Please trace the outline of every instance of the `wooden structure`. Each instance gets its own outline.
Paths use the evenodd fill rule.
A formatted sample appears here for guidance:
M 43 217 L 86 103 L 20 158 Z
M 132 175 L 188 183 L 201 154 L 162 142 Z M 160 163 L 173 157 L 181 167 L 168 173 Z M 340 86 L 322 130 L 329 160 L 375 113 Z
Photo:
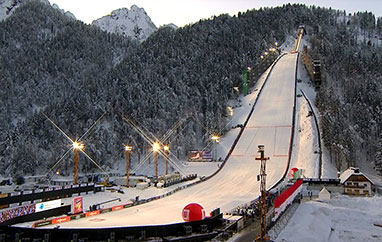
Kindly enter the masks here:
M 350 195 L 371 195 L 372 191 L 371 187 L 372 187 L 373 183 L 367 176 L 360 172 L 359 168 L 350 167 L 342 173 L 340 177 L 341 183 L 344 187 L 344 193 Z
M 308 54 L 309 50 L 307 46 L 304 46 L 303 51 L 303 58 L 304 64 L 309 75 L 313 83 L 317 89 L 321 86 L 322 81 L 321 72 L 321 61 L 318 59 L 314 59 Z

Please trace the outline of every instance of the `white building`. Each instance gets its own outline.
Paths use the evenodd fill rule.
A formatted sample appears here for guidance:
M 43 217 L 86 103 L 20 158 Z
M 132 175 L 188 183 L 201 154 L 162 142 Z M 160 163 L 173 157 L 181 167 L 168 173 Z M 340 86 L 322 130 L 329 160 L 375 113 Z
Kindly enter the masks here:
M 330 200 L 331 198 L 331 193 L 324 187 L 323 187 L 319 194 L 319 200 Z
M 340 179 L 342 185 L 343 183 L 344 187 L 344 193 L 350 195 L 371 195 L 372 191 L 371 187 L 373 183 L 367 176 L 360 172 L 359 168 L 350 167 L 341 174 Z

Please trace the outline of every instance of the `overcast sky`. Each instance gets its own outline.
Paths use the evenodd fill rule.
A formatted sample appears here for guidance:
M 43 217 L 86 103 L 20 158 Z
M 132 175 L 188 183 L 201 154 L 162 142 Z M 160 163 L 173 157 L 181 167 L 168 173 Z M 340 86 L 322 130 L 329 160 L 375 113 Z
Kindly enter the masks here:
M 114 10 L 120 8 L 129 8 L 133 5 L 143 8 L 157 27 L 166 24 L 173 23 L 180 27 L 190 23 L 194 23 L 203 18 L 208 18 L 214 15 L 218 16 L 223 13 L 229 13 L 231 16 L 237 14 L 238 11 L 244 12 L 248 9 L 258 8 L 266 6 L 279 6 L 288 3 L 303 3 L 307 5 L 314 5 L 318 6 L 331 7 L 335 9 L 345 9 L 347 13 L 361 11 L 371 11 L 377 16 L 382 16 L 382 0 L 318 0 L 294 1 L 272 0 L 49 0 L 51 4 L 55 3 L 61 8 L 74 14 L 76 18 L 86 23 L 90 23 L 94 20 L 109 14 Z

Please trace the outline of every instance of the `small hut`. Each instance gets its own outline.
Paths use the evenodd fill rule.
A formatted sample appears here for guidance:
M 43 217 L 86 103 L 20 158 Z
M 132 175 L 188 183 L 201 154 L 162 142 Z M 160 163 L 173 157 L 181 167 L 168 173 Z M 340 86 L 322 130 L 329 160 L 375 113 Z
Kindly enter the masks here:
M 325 186 L 324 186 L 320 192 L 319 193 L 319 200 L 330 200 L 331 198 L 331 193 L 327 190 Z

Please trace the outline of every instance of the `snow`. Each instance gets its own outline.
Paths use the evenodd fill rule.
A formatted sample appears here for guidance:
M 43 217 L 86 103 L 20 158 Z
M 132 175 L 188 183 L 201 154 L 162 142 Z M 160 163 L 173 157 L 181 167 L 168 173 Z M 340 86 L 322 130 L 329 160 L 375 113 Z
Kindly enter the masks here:
M 294 148 L 291 161 L 291 167 L 295 167 L 303 171 L 302 176 L 310 178 L 318 178 L 319 162 L 319 154 L 314 152 L 319 150 L 317 139 L 317 132 L 315 129 L 315 122 L 313 116 L 307 116 L 310 109 L 307 102 L 303 96 L 302 96 L 297 99 L 297 108 L 298 112 L 296 114 L 296 124 L 294 144 Z
M 319 154 L 315 154 L 314 151 L 318 151 L 318 147 L 317 132 L 313 117 L 307 117 L 308 106 L 303 97 L 297 99 L 297 110 L 300 110 L 296 119 L 301 127 L 301 132 L 295 132 L 295 134 L 300 133 L 301 139 L 299 145 L 293 146 L 302 153 L 297 156 L 312 162 L 314 163 L 305 163 L 300 161 L 296 166 L 305 166 L 306 177 L 317 177 L 318 162 Z M 304 65 L 302 59 L 299 59 L 297 78 L 301 80 L 301 83 L 298 83 L 298 89 L 297 94 L 303 91 L 312 105 L 313 110 L 317 117 L 318 122 L 320 123 L 320 113 L 315 105 L 316 93 L 312 83 Z M 324 145 L 322 140 L 322 150 L 323 154 L 322 161 L 323 163 L 321 177 L 324 178 L 337 178 L 337 170 L 334 165 L 330 162 L 329 153 Z M 307 40 L 310 36 L 307 36 L 302 39 L 301 47 L 310 45 Z M 314 171 L 310 170 L 314 168 Z
M 255 178 L 260 169 L 260 163 L 253 158 L 257 155 L 257 144 L 265 144 L 265 155 L 271 157 L 267 164 L 267 188 L 278 182 L 283 175 L 287 166 L 289 148 L 292 125 L 292 113 L 294 102 L 294 95 L 296 54 L 287 54 L 279 60 L 265 85 L 265 75 L 261 77 L 259 81 L 250 94 L 241 98 L 241 106 L 234 108 L 234 114 L 229 125 L 234 127 L 238 124 L 243 124 L 257 98 L 258 100 L 253 113 L 237 145 L 226 164 L 218 174 L 208 180 L 161 199 L 115 212 L 97 215 L 103 220 L 94 224 L 91 217 L 60 224 L 63 227 L 106 227 L 165 224 L 182 222 L 181 209 L 189 203 L 196 202 L 203 205 L 207 214 L 218 206 L 222 212 L 228 212 L 257 198 L 259 194 L 259 183 Z M 311 117 L 307 117 L 308 106 L 304 98 L 298 98 L 296 108 L 297 112 L 296 129 L 302 129 L 295 141 L 294 152 L 291 163 L 305 170 L 307 176 L 317 176 L 317 159 L 312 159 L 318 155 L 313 153 L 317 147 L 315 126 Z M 128 203 L 137 196 L 142 199 L 161 195 L 185 185 L 179 184 L 174 186 L 160 189 L 152 187 L 142 190 L 131 188 L 115 188 L 124 190 L 124 194 L 109 190 L 100 193 L 89 195 L 81 194 L 84 198 L 84 209 L 96 203 L 120 197 L 122 201 L 103 205 L 107 207 Z M 213 173 L 220 164 L 215 162 L 196 163 L 190 162 L 184 167 L 188 174 L 197 172 L 199 176 L 207 176 Z M 218 157 L 224 159 L 240 131 L 240 128 L 233 128 L 221 141 L 217 146 Z M 303 89 L 311 99 L 315 91 L 305 81 L 297 86 Z M 70 204 L 73 198 L 66 198 L 63 203 Z M 264 84 L 264 88 L 259 96 L 259 91 Z M 30 223 L 17 226 L 32 226 Z M 196 182 L 191 180 L 185 184 Z M 288 48 L 293 48 L 292 43 Z M 324 224 L 322 229 L 327 229 Z M 299 78 L 301 70 L 300 65 Z M 294 41 L 293 37 L 290 42 Z
M 278 182 L 285 172 L 287 165 L 291 131 L 294 100 L 295 72 L 296 54 L 287 54 L 278 61 L 265 84 L 254 111 L 232 155 L 220 172 L 210 179 L 161 199 L 115 212 L 98 215 L 103 221 L 95 223 L 89 217 L 61 224 L 61 227 L 106 227 L 167 224 L 181 222 L 183 221 L 181 211 L 188 203 L 197 202 L 205 208 L 207 214 L 218 206 L 223 212 L 228 212 L 240 205 L 246 204 L 259 196 L 259 183 L 256 178 L 260 170 L 260 163 L 254 159 L 257 154 L 257 144 L 265 144 L 265 155 L 271 157 L 267 165 L 268 188 Z M 232 124 L 243 122 L 254 102 L 259 92 L 254 91 L 242 100 L 242 109 L 236 107 Z M 218 157 L 225 157 L 240 130 L 236 128 L 223 137 L 217 147 Z M 121 203 L 126 202 L 130 199 L 135 197 L 137 189 L 124 189 L 127 195 Z M 152 188 L 154 190 L 147 190 L 150 196 L 165 193 L 166 189 L 175 189 L 171 188 L 158 189 Z M 85 207 L 96 199 L 84 197 Z M 100 193 L 102 200 L 109 200 L 110 194 Z M 256 88 L 260 90 L 261 80 Z M 94 200 L 90 202 L 86 200 Z
M 4 1 L 0 1 L 0 20 L 4 20 L 8 17 L 11 15 L 7 12 L 9 10 L 6 8 L 11 6 L 13 1 L 11 0 L 2 0 Z
M 359 168 L 355 168 L 351 167 L 349 168 L 342 173 L 339 178 L 341 183 L 343 184 L 344 183 L 348 180 L 350 176 L 354 174 L 357 175 L 362 175 L 364 176 L 370 181 L 374 184 L 372 180 L 364 174 L 361 172 L 359 172 Z M 358 169 L 358 172 L 356 172 L 356 169 Z
M 53 4 L 52 7 L 60 11 L 61 13 L 74 20 L 76 20 L 76 18 L 73 13 L 72 13 L 68 11 L 66 11 L 60 8 L 57 4 Z
M 331 242 L 354 242 L 363 241 L 378 242 L 382 240 L 382 229 L 374 225 L 374 223 L 382 224 L 382 209 L 381 211 L 382 200 L 382 196 L 366 197 L 351 197 L 343 195 L 336 195 L 334 198 L 325 202 L 315 201 L 307 202 L 300 205 L 286 227 L 279 235 L 275 241 L 280 242 L 320 242 L 324 241 Z
M 17 8 L 23 3 L 30 0 L 17 0 L 19 1 L 13 0 L 0 0 L 0 21 L 4 20 L 10 16 L 11 16 L 15 9 Z M 51 5 L 50 4 L 48 0 L 38 0 L 41 1 L 43 3 L 47 4 Z
M 119 9 L 115 10 L 109 15 L 103 17 L 92 22 L 92 24 L 97 26 L 101 28 L 101 29 L 110 33 L 120 34 L 125 36 L 129 36 L 142 42 L 146 39 L 153 33 L 158 29 L 151 20 L 143 8 L 140 8 L 135 5 L 133 5 L 130 10 L 126 8 Z

